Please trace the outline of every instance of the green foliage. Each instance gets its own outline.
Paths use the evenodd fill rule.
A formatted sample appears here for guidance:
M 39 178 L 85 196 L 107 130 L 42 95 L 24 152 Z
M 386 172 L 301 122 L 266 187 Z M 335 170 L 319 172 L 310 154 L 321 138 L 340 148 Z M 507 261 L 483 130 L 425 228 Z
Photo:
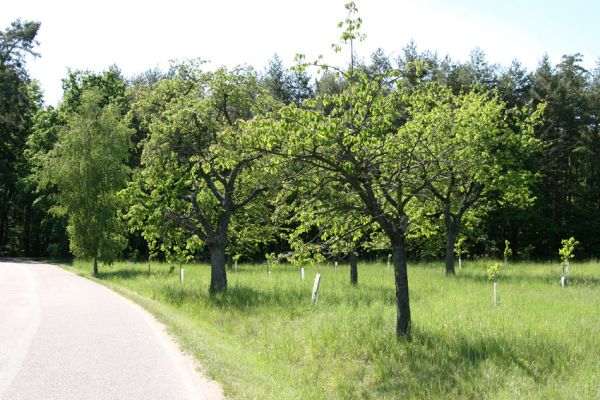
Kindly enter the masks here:
M 67 113 L 75 111 L 80 106 L 83 99 L 83 94 L 88 90 L 94 89 L 100 95 L 99 105 L 102 107 L 111 104 L 117 107 L 122 114 L 128 113 L 129 105 L 129 101 L 126 95 L 127 88 L 125 80 L 117 66 L 113 65 L 103 72 L 99 73 L 77 70 L 73 71 L 69 71 L 67 76 L 62 83 L 64 94 L 60 107 L 62 111 Z
M 36 37 L 40 26 L 38 22 L 16 20 L 6 29 L 0 32 L 0 160 L 0 231 L 0 255 L 24 255 L 30 252 L 31 246 L 30 233 L 26 227 L 33 219 L 31 208 L 34 197 L 27 180 L 28 166 L 24 154 L 27 137 L 33 124 L 34 115 L 41 106 L 41 92 L 37 84 L 32 83 L 25 67 L 27 55 L 38 56 L 33 50 L 37 44 Z
M 282 62 L 276 54 L 269 62 L 267 69 L 262 77 L 261 82 L 266 88 L 271 96 L 275 99 L 285 104 L 294 103 L 300 107 L 303 101 L 313 96 L 313 89 L 310 83 L 310 78 L 305 71 L 296 69 L 286 70 Z
M 467 249 L 465 243 L 466 239 L 463 235 L 463 237 L 459 237 L 456 243 L 455 250 L 456 255 L 460 257 L 464 254 L 467 254 Z
M 454 274 L 453 246 L 465 219 L 474 219 L 485 213 L 486 204 L 494 199 L 498 203 L 526 207 L 534 200 L 530 188 L 536 176 L 522 163 L 528 154 L 540 148 L 540 142 L 533 137 L 533 128 L 539 123 L 543 107 L 534 108 L 530 106 L 509 110 L 498 97 L 485 90 L 475 89 L 465 93 L 454 94 L 450 88 L 434 83 L 423 83 L 412 88 L 411 96 L 413 100 L 407 107 L 408 121 L 402 129 L 409 130 L 421 138 L 416 157 L 427 157 L 419 168 L 418 175 L 426 189 L 422 197 L 428 202 L 421 206 L 426 212 L 421 214 L 426 216 L 438 213 L 442 216 L 446 235 L 446 273 Z M 427 223 L 420 217 L 417 223 L 425 228 Z
M 496 262 L 496 263 L 491 264 L 487 270 L 488 279 L 492 281 L 496 281 L 497 276 L 501 268 L 501 264 Z
M 267 198 L 264 194 L 274 188 L 271 170 L 264 168 L 265 158 L 263 153 L 253 150 L 250 145 L 254 127 L 247 122 L 275 105 L 260 86 L 254 71 L 248 68 L 240 68 L 232 70 L 220 69 L 212 73 L 202 71 L 196 63 L 175 66 L 171 77 L 163 79 L 148 89 L 139 93 L 132 107 L 132 114 L 140 116 L 141 124 L 147 128 L 148 136 L 142 141 L 141 168 L 134 174 L 134 178 L 122 194 L 130 206 L 126 214 L 131 230 L 140 230 L 153 252 L 164 252 L 168 258 L 180 255 L 187 259 L 195 258 L 205 244 L 227 246 L 231 254 L 242 254 L 254 251 L 263 244 L 272 240 L 274 227 L 270 224 Z
M 512 255 L 512 251 L 510 247 L 510 242 L 507 240 L 505 240 L 504 243 L 504 249 L 503 254 L 505 262 Z
M 41 23 L 32 21 L 23 21 L 18 19 L 11 23 L 10 27 L 0 33 L 0 69 L 10 68 L 18 73 L 23 77 L 27 78 L 27 74 L 24 68 L 24 59 L 26 55 L 39 56 L 34 51 L 34 47 L 38 45 L 36 39 Z
M 113 104 L 102 105 L 104 100 L 101 91 L 90 89 L 82 92 L 80 105 L 67 118 L 66 127 L 59 132 L 56 144 L 44 159 L 39 177 L 41 188 L 56 187 L 54 214 L 67 216 L 71 250 L 76 256 L 96 258 L 108 263 L 112 262 L 125 246 L 124 227 L 117 215 L 122 203 L 116 193 L 125 186 L 128 172 L 127 161 L 132 131 L 127 127 L 117 106 Z
M 567 263 L 571 259 L 575 257 L 573 253 L 575 249 L 579 244 L 573 236 L 568 239 L 563 239 L 561 242 L 562 247 L 559 250 L 559 255 L 561 258 L 562 263 Z

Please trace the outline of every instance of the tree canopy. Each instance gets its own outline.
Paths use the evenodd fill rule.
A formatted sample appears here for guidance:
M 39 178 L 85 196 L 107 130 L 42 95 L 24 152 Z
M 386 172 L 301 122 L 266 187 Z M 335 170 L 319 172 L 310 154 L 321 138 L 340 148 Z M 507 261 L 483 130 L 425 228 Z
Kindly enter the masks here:
M 116 257 L 125 246 L 124 227 L 117 214 L 122 205 L 116 193 L 126 185 L 128 171 L 127 162 L 130 145 L 131 130 L 122 118 L 117 105 L 113 104 L 103 105 L 103 95 L 97 90 L 90 89 L 82 92 L 81 101 L 75 112 L 67 117 L 67 125 L 59 134 L 56 144 L 48 153 L 40 173 L 40 182 L 42 187 L 53 186 L 57 187 L 56 204 L 53 209 L 54 213 L 67 216 L 71 251 L 77 256 L 94 259 L 94 273 L 98 274 L 97 259 L 109 263 Z
M 148 137 L 143 141 L 141 167 L 125 193 L 132 206 L 126 215 L 132 228 L 141 230 L 151 248 L 175 255 L 195 255 L 204 244 L 209 250 L 212 269 L 210 291 L 215 292 L 226 290 L 225 252 L 228 246 L 234 245 L 241 248 L 270 240 L 268 213 L 262 200 L 269 187 L 270 176 L 260 165 L 264 154 L 253 150 L 246 145 L 250 133 L 245 122 L 272 107 L 271 99 L 259 85 L 255 73 L 246 67 L 233 70 L 220 69 L 213 73 L 204 72 L 194 65 L 182 65 L 173 78 L 163 80 L 134 104 L 134 109 L 150 113 Z

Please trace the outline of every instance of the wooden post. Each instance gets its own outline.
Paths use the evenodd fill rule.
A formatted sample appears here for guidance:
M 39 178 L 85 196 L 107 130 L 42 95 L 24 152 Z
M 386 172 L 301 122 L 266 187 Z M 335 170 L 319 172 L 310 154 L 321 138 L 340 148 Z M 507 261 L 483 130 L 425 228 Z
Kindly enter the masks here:
M 317 305 L 318 293 L 320 282 L 321 275 L 318 272 L 315 277 L 312 294 L 312 305 L 315 306 Z

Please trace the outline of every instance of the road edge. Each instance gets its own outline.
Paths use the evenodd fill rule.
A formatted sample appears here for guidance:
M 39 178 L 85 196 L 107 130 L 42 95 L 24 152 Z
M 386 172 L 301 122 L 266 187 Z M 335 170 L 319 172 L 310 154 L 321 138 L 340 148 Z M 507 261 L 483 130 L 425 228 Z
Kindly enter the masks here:
M 184 349 L 182 345 L 177 339 L 176 335 L 171 334 L 168 326 L 160 321 L 155 314 L 155 311 L 144 307 L 141 303 L 152 303 L 156 301 L 142 296 L 137 293 L 124 288 L 115 286 L 107 282 L 82 273 L 75 272 L 67 266 L 59 264 L 43 263 L 39 264 L 45 264 L 59 268 L 78 277 L 83 278 L 118 296 L 120 298 L 142 316 L 157 337 L 159 337 L 169 356 L 182 372 L 187 373 L 191 376 L 194 387 L 190 389 L 201 394 L 203 399 L 212 400 L 228 400 L 224 393 L 223 386 L 217 381 L 208 377 L 205 369 L 198 359 L 189 352 Z

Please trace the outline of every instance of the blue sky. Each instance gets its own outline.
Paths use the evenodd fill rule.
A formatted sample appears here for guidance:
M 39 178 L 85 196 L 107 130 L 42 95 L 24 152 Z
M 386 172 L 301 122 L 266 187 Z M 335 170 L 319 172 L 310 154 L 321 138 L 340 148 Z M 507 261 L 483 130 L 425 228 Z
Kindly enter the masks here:
M 336 24 L 345 17 L 344 0 L 306 0 L 293 2 L 285 0 L 173 0 L 167 1 L 145 0 L 105 0 L 99 3 L 69 0 L 14 0 L 3 4 L 0 16 L 0 27 L 4 28 L 17 17 L 43 22 L 39 37 L 41 58 L 30 61 L 28 65 L 32 76 L 41 82 L 47 103 L 56 104 L 61 96 L 61 79 L 65 77 L 68 68 L 102 71 L 112 64 L 118 65 L 127 76 L 155 67 L 166 67 L 171 59 L 200 58 L 211 61 L 212 66 L 246 64 L 262 69 L 276 51 L 286 63 L 291 63 L 295 53 L 302 52 L 310 58 L 323 54 L 327 59 L 339 62 L 328 51 L 339 35 Z M 379 46 L 395 57 L 409 41 L 414 40 L 420 50 L 430 50 L 464 61 L 474 47 L 479 47 L 487 54 L 489 61 L 506 65 L 516 58 L 530 69 L 534 68 L 544 53 L 548 53 L 553 63 L 559 62 L 562 54 L 581 52 L 584 56 L 584 66 L 591 69 L 600 55 L 600 25 L 595 21 L 600 14 L 600 3 L 579 0 L 563 1 L 525 1 L 356 0 L 368 39 L 359 46 L 359 52 L 366 56 Z

